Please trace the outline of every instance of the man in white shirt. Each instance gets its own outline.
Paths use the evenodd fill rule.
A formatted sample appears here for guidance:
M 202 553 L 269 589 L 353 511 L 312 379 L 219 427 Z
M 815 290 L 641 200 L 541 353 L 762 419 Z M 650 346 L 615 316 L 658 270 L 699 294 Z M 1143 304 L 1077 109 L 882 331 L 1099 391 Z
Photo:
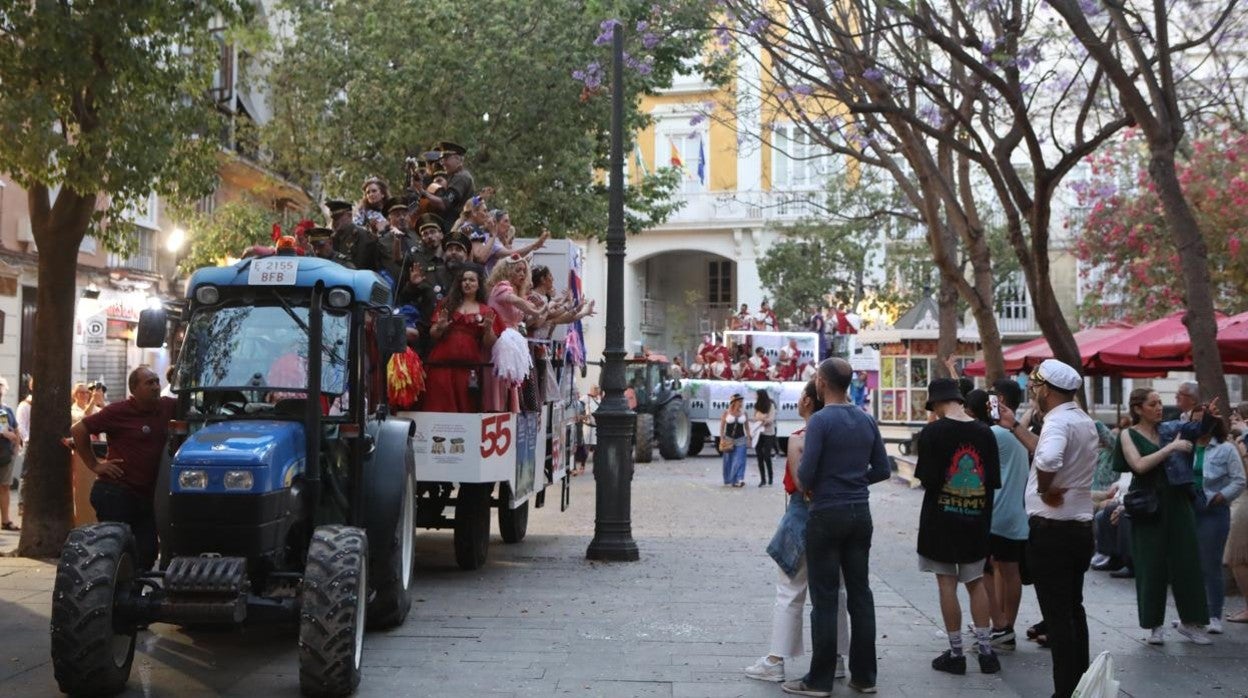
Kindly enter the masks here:
M 1044 361 L 1031 376 L 1028 384 L 1045 416 L 1043 427 L 1035 442 L 1033 465 L 1025 493 L 1030 532 L 1026 554 L 1028 565 L 1047 630 L 1053 661 L 1054 697 L 1069 698 L 1089 663 L 1089 645 L 1086 613 L 1083 604 L 1083 583 L 1093 552 L 1091 483 L 1097 459 L 1098 435 L 1093 421 L 1075 402 L 1075 395 L 1082 385 L 1082 378 L 1072 367 L 1053 359 Z M 1002 414 L 1001 425 L 1020 435 L 1024 432 L 1007 408 Z

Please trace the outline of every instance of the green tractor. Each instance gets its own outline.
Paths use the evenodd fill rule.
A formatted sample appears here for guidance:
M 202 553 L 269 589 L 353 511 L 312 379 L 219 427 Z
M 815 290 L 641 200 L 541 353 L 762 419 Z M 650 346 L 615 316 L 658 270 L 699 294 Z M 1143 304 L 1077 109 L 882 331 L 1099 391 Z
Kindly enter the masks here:
M 626 383 L 636 402 L 634 408 L 637 420 L 634 460 L 638 463 L 651 462 L 656 442 L 660 455 L 667 460 L 683 460 L 689 452 L 691 428 L 688 406 L 680 393 L 680 381 L 669 377 L 669 361 L 664 357 L 653 356 L 643 359 L 630 359 L 625 363 Z

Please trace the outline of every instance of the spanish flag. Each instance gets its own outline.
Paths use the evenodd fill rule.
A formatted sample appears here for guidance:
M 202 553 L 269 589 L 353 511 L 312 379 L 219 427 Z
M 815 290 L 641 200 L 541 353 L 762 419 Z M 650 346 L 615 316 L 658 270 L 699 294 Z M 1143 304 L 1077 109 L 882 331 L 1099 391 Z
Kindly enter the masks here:
M 680 154 L 673 140 L 672 142 L 669 142 L 670 150 L 670 166 L 683 169 L 683 162 L 680 156 Z

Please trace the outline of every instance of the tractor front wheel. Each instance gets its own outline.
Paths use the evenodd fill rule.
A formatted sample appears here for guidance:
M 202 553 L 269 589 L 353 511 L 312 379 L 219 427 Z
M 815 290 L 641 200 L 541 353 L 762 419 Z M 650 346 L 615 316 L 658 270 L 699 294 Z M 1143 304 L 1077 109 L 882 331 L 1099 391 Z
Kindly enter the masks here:
M 117 615 L 117 600 L 133 592 L 136 553 L 134 536 L 127 524 L 106 522 L 81 527 L 71 531 L 62 550 L 54 584 L 51 614 L 51 655 L 55 678 L 61 691 L 71 695 L 113 695 L 123 690 L 130 674 L 136 643 L 136 628 Z
M 368 591 L 368 543 L 366 534 L 361 528 L 339 525 L 327 525 L 316 528 L 309 548 L 302 586 L 302 604 L 299 633 L 300 688 L 304 695 L 325 698 L 350 695 L 358 686 L 361 675 L 362 646 L 365 628 Z

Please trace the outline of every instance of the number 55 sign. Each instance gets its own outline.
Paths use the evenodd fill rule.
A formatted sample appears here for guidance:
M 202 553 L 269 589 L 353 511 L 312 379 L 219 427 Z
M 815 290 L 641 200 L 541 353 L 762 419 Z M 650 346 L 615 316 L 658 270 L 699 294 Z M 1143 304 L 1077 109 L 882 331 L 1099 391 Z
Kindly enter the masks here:
M 480 455 L 483 460 L 496 456 L 506 456 L 513 444 L 512 416 L 509 412 L 485 416 L 481 417 L 481 436 Z

